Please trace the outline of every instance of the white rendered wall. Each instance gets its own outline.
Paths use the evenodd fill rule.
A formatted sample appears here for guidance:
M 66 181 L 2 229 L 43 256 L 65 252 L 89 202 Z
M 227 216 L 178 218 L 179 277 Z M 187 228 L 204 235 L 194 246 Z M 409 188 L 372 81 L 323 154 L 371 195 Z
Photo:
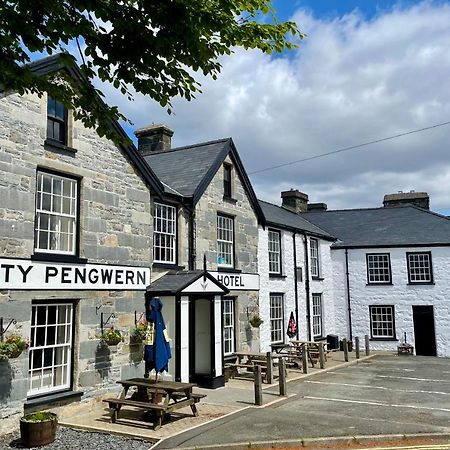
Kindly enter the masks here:
M 395 324 L 397 341 L 371 341 L 371 348 L 378 350 L 396 350 L 399 343 L 403 341 L 404 332 L 406 332 L 408 342 L 414 345 L 414 334 L 412 305 L 433 305 L 434 311 L 436 342 L 438 356 L 450 357 L 450 247 L 435 247 L 429 248 L 422 247 L 418 248 L 350 249 L 349 254 L 350 291 L 352 310 L 353 335 L 362 337 L 366 334 L 370 335 L 369 305 L 395 305 Z M 337 332 L 341 338 L 346 334 L 348 323 L 345 276 L 345 250 L 333 250 L 334 288 Z M 406 252 L 414 252 L 431 251 L 434 280 L 434 285 L 409 285 L 406 258 Z M 392 285 L 367 285 L 366 253 L 390 253 L 392 276 Z

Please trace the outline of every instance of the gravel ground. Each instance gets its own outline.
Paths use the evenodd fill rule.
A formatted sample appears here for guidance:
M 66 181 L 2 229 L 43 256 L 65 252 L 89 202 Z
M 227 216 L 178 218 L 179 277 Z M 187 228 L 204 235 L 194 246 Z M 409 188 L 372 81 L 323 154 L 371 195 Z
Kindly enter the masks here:
M 62 427 L 58 427 L 56 440 L 52 443 L 42 447 L 38 447 L 35 449 L 54 450 L 78 449 L 101 450 L 149 450 L 152 444 L 150 442 L 122 437 L 109 434 L 85 432 Z M 0 450 L 13 449 L 18 449 L 29 448 L 23 446 L 21 442 L 19 433 L 0 436 Z

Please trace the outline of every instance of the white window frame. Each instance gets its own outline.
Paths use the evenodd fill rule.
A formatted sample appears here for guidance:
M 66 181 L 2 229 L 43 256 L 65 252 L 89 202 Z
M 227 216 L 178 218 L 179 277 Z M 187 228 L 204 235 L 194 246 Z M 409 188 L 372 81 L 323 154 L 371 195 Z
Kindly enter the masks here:
M 235 298 L 224 298 L 222 301 L 223 323 L 223 346 L 224 356 L 228 356 L 235 353 Z
M 323 309 L 322 294 L 312 293 L 312 318 L 313 338 L 323 337 Z
M 44 171 L 37 170 L 36 197 L 36 209 L 34 251 L 37 253 L 51 253 L 75 255 L 77 251 L 78 206 L 78 185 L 79 181 L 74 178 L 58 175 Z M 67 239 L 67 245 L 70 250 L 61 250 L 62 242 L 63 239 Z M 50 180 L 50 191 L 44 190 L 44 180 Z M 67 184 L 69 188 L 69 194 L 64 196 L 64 189 Z M 44 248 L 40 248 L 45 239 L 47 244 Z M 62 229 L 64 221 L 67 225 L 67 230 Z M 56 187 L 59 183 L 61 187 L 58 194 Z M 49 208 L 44 207 L 45 202 L 49 202 Z M 68 206 L 68 213 L 62 210 Z M 47 227 L 42 226 L 45 221 L 47 223 Z
M 28 395 L 32 396 L 51 393 L 68 389 L 71 387 L 72 379 L 72 357 L 74 314 L 74 307 L 73 303 L 60 301 L 55 303 L 33 303 L 30 333 L 29 362 L 29 386 Z M 44 345 L 36 345 L 36 338 L 38 329 L 44 329 Z M 45 308 L 45 323 L 38 324 L 37 321 L 38 308 Z M 56 307 L 55 318 L 55 323 L 48 323 L 49 317 L 49 307 Z M 50 326 L 55 328 L 54 343 L 48 344 Z M 60 384 L 55 384 L 56 371 L 60 367 L 62 374 Z M 46 353 L 51 352 L 51 364 L 45 365 L 44 358 Z M 63 342 L 57 342 L 59 330 L 63 332 Z M 61 352 L 62 362 L 56 362 L 56 355 L 59 350 Z M 40 353 L 41 363 L 35 366 L 35 358 L 38 358 L 37 353 Z M 64 318 L 60 317 L 60 308 L 64 307 L 65 314 Z M 40 381 L 40 387 L 33 386 L 36 380 Z M 51 386 L 44 386 L 46 380 L 51 382 Z
M 234 267 L 234 218 L 225 215 L 219 214 L 217 216 L 217 265 L 220 267 Z
M 390 257 L 390 253 L 372 253 L 366 254 L 367 270 L 367 284 L 392 284 L 392 279 Z
M 371 339 L 388 340 L 396 340 L 395 323 L 395 307 L 392 305 L 370 305 L 369 308 L 370 321 Z
M 311 267 L 310 271 L 313 278 L 318 278 L 320 275 L 320 269 L 319 246 L 319 240 L 315 238 L 310 238 L 310 261 Z
M 282 261 L 281 260 L 281 232 L 277 230 L 268 229 L 268 246 L 269 268 L 269 274 L 281 274 Z
M 284 342 L 284 294 L 278 293 L 270 293 L 270 334 L 271 344 L 280 343 Z
M 407 252 L 408 282 L 411 284 L 428 284 L 433 283 L 433 279 L 432 260 L 431 252 Z
M 153 252 L 154 262 L 159 263 L 176 264 L 177 258 L 177 238 L 176 233 L 177 229 L 177 225 L 176 221 L 177 217 L 177 212 L 176 208 L 170 205 L 154 202 L 154 219 L 153 242 Z M 159 252 L 159 257 L 156 256 Z

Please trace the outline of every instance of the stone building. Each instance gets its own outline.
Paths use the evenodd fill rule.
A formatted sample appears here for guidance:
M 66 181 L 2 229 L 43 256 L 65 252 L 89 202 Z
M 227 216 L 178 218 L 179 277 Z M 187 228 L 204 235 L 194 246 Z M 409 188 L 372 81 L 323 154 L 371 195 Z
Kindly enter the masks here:
M 112 384 L 119 378 L 140 374 L 143 370 L 139 355 L 130 350 L 128 334 L 136 316 L 143 311 L 145 289 L 150 282 L 152 224 L 150 194 L 163 196 L 163 186 L 147 166 L 134 145 L 118 146 L 87 129 L 60 103 L 45 95 L 19 95 L 13 92 L 1 92 L 0 97 L 0 313 L 2 331 L 17 332 L 30 340 L 30 348 L 18 358 L 0 362 L 0 419 L 27 408 L 53 405 L 73 399 L 85 398 Z M 80 76 L 77 68 L 63 67 L 57 56 L 31 63 L 32 70 L 42 75 L 51 76 L 63 70 L 76 79 Z M 99 342 L 100 332 L 113 324 L 123 332 L 126 341 L 109 348 Z M 117 122 L 112 127 L 124 135 Z

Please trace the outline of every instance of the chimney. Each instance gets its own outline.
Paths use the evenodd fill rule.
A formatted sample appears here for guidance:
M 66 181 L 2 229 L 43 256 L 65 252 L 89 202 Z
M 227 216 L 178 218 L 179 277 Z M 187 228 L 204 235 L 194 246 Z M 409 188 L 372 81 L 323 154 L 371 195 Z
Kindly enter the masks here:
M 322 212 L 327 211 L 327 204 L 325 203 L 308 203 L 307 207 L 307 211 L 310 212 Z
M 171 139 L 174 133 L 170 128 L 162 124 L 152 124 L 145 127 L 135 130 L 134 134 L 138 139 L 138 151 L 144 156 L 148 155 L 154 152 L 167 151 L 171 149 Z
M 290 190 L 281 192 L 282 203 L 282 207 L 291 211 L 295 213 L 307 212 L 308 206 L 308 195 L 297 190 L 292 189 Z
M 388 194 L 384 196 L 383 205 L 385 207 L 392 207 L 406 205 L 413 205 L 424 209 L 429 210 L 429 195 L 425 192 L 416 192 L 412 190 L 410 192 L 406 192 L 400 191 L 394 194 Z

